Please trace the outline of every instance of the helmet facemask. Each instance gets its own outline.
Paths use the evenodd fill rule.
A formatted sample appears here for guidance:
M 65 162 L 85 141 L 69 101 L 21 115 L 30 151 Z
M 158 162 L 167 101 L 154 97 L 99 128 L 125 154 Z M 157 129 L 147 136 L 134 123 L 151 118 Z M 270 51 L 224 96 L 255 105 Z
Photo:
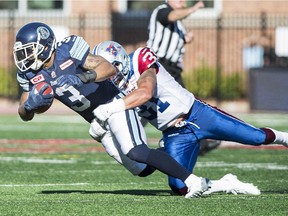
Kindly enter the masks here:
M 130 64 L 130 59 L 125 50 L 121 45 L 116 42 L 112 41 L 105 41 L 96 46 L 93 50 L 93 54 L 99 55 L 103 57 L 107 60 L 117 69 L 117 73 L 111 78 L 110 79 L 113 84 L 119 89 L 121 90 L 125 90 L 128 84 L 128 79 L 130 68 L 129 70 Z
M 128 82 L 129 69 L 127 65 L 123 65 L 123 63 L 121 62 L 116 61 L 112 62 L 112 64 L 117 70 L 116 75 L 111 78 L 110 79 L 113 84 L 119 89 L 121 90 L 125 90 L 127 88 Z
M 22 46 L 21 42 L 16 42 L 14 46 L 14 51 L 13 51 L 15 63 L 20 71 L 25 71 L 31 68 L 33 70 L 37 70 L 43 65 L 43 61 L 42 61 L 38 59 L 38 55 L 43 52 L 44 48 L 45 47 L 37 42 L 37 43 L 34 42 L 23 45 Z

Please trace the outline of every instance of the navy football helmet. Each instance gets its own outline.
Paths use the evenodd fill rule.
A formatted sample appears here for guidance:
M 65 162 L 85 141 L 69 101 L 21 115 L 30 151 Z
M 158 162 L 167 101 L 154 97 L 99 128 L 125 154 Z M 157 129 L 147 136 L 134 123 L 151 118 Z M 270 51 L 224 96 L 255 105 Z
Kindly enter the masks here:
M 47 25 L 43 23 L 37 22 L 33 22 L 25 25 L 19 30 L 16 36 L 16 41 L 14 45 L 13 51 L 14 59 L 16 65 L 21 72 L 25 72 L 29 69 L 36 71 L 40 69 L 47 60 L 49 60 L 55 48 L 56 39 L 54 33 L 51 28 Z
M 121 90 L 125 89 L 128 82 L 128 78 L 130 69 L 130 59 L 125 50 L 120 44 L 114 41 L 105 41 L 95 46 L 92 52 L 92 54 L 97 55 L 99 55 L 103 57 L 108 61 L 115 67 L 117 68 L 117 74 L 113 77 L 111 79 L 112 83 L 118 88 Z

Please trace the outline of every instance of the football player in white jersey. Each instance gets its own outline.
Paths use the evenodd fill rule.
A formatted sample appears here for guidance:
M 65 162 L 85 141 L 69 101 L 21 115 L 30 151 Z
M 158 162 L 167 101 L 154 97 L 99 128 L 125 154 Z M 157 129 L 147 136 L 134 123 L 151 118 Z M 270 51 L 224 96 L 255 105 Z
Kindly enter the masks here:
M 194 97 L 194 95 L 179 85 L 165 69 L 158 63 L 156 54 L 149 47 L 139 48 L 128 56 L 122 46 L 116 42 L 112 41 L 106 41 L 97 45 L 93 50 L 93 54 L 100 55 L 108 60 L 117 68 L 118 72 L 111 80 L 124 94 L 121 99 L 114 100 L 107 104 L 98 106 L 93 112 L 100 123 L 102 125 L 118 112 L 120 106 L 124 109 L 139 108 L 138 114 L 150 122 L 154 127 L 163 132 L 163 139 L 166 152 L 169 154 L 190 171 L 192 172 L 198 157 L 199 145 L 199 141 L 203 139 L 210 139 L 232 141 L 255 146 L 277 143 L 287 147 L 288 143 L 288 133 L 282 132 L 269 128 L 257 128 L 238 119 Z M 109 132 L 105 133 L 99 124 L 95 123 L 95 128 L 90 128 L 91 136 L 102 139 L 101 142 L 109 153 L 127 168 L 133 166 L 120 159 L 119 154 L 122 155 L 121 150 L 114 145 L 111 145 L 112 140 L 107 139 Z M 169 185 L 174 192 L 180 194 L 187 194 L 187 188 L 183 182 L 179 179 L 169 176 Z M 214 189 L 212 180 L 211 191 L 226 191 L 228 190 L 219 185 L 215 182 Z M 244 187 L 239 192 L 247 192 Z M 253 188 L 251 194 L 256 194 Z

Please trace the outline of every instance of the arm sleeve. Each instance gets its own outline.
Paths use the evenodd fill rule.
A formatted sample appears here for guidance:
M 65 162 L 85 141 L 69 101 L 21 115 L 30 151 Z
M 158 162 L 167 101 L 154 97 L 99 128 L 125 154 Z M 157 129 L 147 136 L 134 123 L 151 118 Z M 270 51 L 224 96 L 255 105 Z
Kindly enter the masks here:
M 17 74 L 17 80 L 20 87 L 21 87 L 23 91 L 28 92 L 30 91 L 30 87 L 29 80 L 24 76 L 18 73 Z
M 150 48 L 146 47 L 142 48 L 138 48 L 137 52 L 136 52 L 138 55 L 138 69 L 140 75 L 148 69 L 152 67 L 152 66 L 155 67 L 157 72 L 155 73 L 158 73 L 159 67 L 158 69 L 157 60 L 157 56 Z
M 161 9 L 160 9 L 157 14 L 156 20 L 157 19 L 163 26 L 167 26 L 169 24 L 168 17 L 169 14 L 173 9 L 169 7 Z
M 72 59 L 73 57 L 74 61 L 78 62 L 79 65 L 83 66 L 88 55 L 90 50 L 90 48 L 88 44 L 82 37 L 76 36 L 72 36 L 72 43 L 69 52 Z

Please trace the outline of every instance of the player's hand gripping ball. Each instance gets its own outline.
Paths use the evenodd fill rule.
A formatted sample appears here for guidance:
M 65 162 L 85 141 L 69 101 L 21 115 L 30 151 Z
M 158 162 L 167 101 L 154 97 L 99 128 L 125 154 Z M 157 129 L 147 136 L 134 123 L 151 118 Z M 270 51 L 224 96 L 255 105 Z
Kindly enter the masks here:
M 39 94 L 39 91 L 41 94 L 41 90 L 44 85 L 47 84 L 48 86 L 42 93 L 42 95 L 48 95 L 52 94 L 53 95 L 54 93 L 52 88 L 48 83 L 44 82 L 39 82 L 41 83 L 36 84 L 36 87 L 34 91 L 35 94 Z M 51 103 L 38 107 L 34 112 L 38 114 L 46 112 L 51 106 L 53 102 L 54 96 L 51 101 Z

